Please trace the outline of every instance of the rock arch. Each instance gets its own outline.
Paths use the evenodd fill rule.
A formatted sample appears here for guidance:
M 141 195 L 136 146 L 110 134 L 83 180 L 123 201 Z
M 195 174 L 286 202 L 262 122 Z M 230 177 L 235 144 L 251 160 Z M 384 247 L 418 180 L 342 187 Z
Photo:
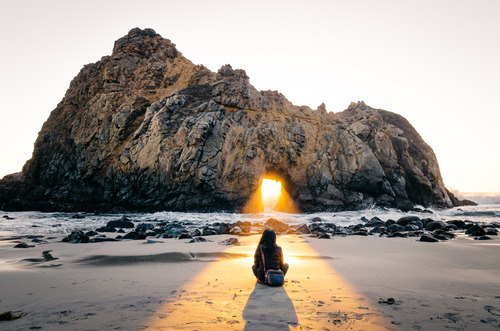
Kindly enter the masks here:
M 407 120 L 397 114 L 372 108 L 361 102 L 351 104 L 345 111 L 337 113 L 327 112 L 324 105 L 315 110 L 305 106 L 295 106 L 278 91 L 259 91 L 250 84 L 249 78 L 243 70 L 234 70 L 227 64 L 216 73 L 202 66 L 195 65 L 176 50 L 175 45 L 152 30 L 133 29 L 129 34 L 116 42 L 111 56 L 103 57 L 98 63 L 86 65 L 72 82 L 64 98 L 54 110 L 40 131 L 32 157 L 24 167 L 22 173 L 6 176 L 0 183 L 0 210 L 76 211 L 163 210 L 232 211 L 259 210 L 259 187 L 265 175 L 279 178 L 286 193 L 278 204 L 277 210 L 288 210 L 292 201 L 303 212 L 350 210 L 370 207 L 374 205 L 410 209 L 416 204 L 438 207 L 450 207 L 459 203 L 445 188 L 434 153 Z

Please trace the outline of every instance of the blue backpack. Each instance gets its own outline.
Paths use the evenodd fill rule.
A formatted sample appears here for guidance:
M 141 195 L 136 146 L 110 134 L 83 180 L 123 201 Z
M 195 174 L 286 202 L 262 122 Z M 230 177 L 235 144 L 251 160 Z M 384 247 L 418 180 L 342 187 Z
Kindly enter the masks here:
M 264 254 L 262 248 L 260 248 L 265 274 L 265 284 L 272 286 L 282 286 L 285 282 L 284 278 L 284 274 L 282 270 L 278 269 L 273 269 L 267 270 L 265 266 L 265 259 Z

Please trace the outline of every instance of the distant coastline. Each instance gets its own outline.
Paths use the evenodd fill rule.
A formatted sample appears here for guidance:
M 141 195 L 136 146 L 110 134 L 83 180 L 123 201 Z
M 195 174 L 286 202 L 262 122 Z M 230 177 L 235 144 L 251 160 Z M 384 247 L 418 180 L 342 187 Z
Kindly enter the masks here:
M 458 199 L 463 200 L 465 199 L 470 200 L 482 205 L 489 204 L 500 204 L 500 192 L 460 192 L 456 190 L 450 189 L 449 189 Z

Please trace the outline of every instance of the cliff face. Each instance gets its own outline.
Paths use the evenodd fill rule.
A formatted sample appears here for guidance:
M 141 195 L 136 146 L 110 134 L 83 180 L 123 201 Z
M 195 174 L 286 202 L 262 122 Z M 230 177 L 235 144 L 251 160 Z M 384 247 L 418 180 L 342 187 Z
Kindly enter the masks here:
M 409 208 L 414 204 L 426 206 L 449 207 L 457 203 L 456 199 L 445 189 L 434 153 L 409 123 L 397 114 L 368 107 L 363 102 L 353 103 L 342 113 L 327 113 L 323 104 L 317 110 L 292 105 L 283 95 L 274 91 L 256 91 L 245 72 L 225 65 L 216 73 L 192 63 L 176 50 L 175 45 L 152 30 L 134 29 L 115 43 L 112 55 L 104 57 L 98 63 L 86 65 L 72 82 L 64 98 L 43 126 L 35 145 L 32 159 L 27 162 L 21 174 L 9 175 L 0 182 L 0 209 L 81 210 L 241 210 L 256 190 L 267 173 L 278 177 L 301 211 L 357 209 L 374 205 Z

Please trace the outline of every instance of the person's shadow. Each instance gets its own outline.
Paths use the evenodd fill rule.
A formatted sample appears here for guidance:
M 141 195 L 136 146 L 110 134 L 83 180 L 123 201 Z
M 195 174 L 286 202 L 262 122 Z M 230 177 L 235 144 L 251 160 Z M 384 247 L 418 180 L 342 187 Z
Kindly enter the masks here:
M 257 283 L 247 302 L 243 312 L 243 318 L 246 322 L 244 330 L 289 330 L 289 325 L 298 326 L 298 319 L 293 304 L 284 287 L 271 287 Z

